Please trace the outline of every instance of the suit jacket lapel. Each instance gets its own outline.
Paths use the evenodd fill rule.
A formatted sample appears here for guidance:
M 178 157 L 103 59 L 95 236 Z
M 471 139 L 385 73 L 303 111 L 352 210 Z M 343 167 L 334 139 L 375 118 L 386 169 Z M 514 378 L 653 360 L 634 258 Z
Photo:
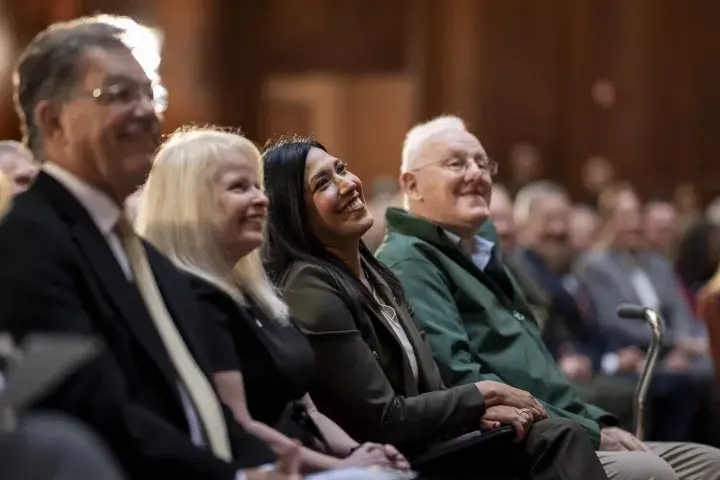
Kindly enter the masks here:
M 144 242 L 148 255 L 148 259 L 162 296 L 176 326 L 187 346 L 191 354 L 202 371 L 209 377 L 212 371 L 204 353 L 202 346 L 198 344 L 199 333 L 195 331 L 193 320 L 188 318 L 188 314 L 194 313 L 193 306 L 187 303 L 187 298 L 177 289 L 184 285 L 177 285 L 185 280 L 167 260 L 163 261 L 156 250 L 146 242 Z M 192 294 L 188 286 L 187 293 Z M 170 267 L 173 272 L 167 272 Z
M 88 261 L 87 263 L 101 285 L 104 296 L 117 310 L 128 324 L 133 334 L 149 355 L 157 364 L 173 386 L 173 391 L 178 391 L 174 386 L 176 378 L 175 372 L 160 338 L 136 289 L 126 278 L 107 242 L 83 206 L 63 187 L 48 175 L 41 172 L 36 181 L 43 194 L 49 197 L 49 202 L 59 213 L 61 217 L 69 226 L 72 237 Z

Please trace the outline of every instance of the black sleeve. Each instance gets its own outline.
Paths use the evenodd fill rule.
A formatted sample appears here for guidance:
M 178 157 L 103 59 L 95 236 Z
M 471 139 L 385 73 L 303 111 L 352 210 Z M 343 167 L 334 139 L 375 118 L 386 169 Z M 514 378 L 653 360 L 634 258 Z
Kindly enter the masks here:
M 62 411 L 85 422 L 107 442 L 130 478 L 158 478 L 162 476 L 188 480 L 203 479 L 231 480 L 235 478 L 236 467 L 218 459 L 210 452 L 193 445 L 187 433 L 181 431 L 151 410 L 131 399 L 122 370 L 111 352 L 106 349 L 96 360 L 80 369 L 34 406 L 38 409 L 52 409 Z M 0 228 L 0 329 L 8 331 L 18 340 L 33 332 L 66 333 L 100 337 L 93 320 L 83 308 L 78 291 L 81 268 L 75 255 L 73 245 L 62 230 L 58 231 L 43 226 L 43 222 L 25 218 L 13 218 L 12 213 Z
M 201 336 L 205 344 L 204 346 L 208 354 L 212 371 L 219 372 L 240 370 L 240 361 L 236 352 L 236 346 L 233 339 L 233 333 L 230 326 L 233 320 L 229 314 L 235 307 L 230 304 L 230 311 L 222 305 L 230 299 L 201 280 L 192 278 L 190 283 L 197 297 L 200 309 L 200 322 Z

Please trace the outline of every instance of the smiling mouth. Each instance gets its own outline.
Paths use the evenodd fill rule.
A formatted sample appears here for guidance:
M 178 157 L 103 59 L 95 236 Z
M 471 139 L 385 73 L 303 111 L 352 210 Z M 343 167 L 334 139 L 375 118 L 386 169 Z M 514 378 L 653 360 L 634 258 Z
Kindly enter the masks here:
M 340 211 L 340 213 L 349 213 L 360 210 L 360 209 L 364 208 L 365 204 L 361 199 L 359 195 L 355 197 L 355 199 L 351 201 L 343 207 Z

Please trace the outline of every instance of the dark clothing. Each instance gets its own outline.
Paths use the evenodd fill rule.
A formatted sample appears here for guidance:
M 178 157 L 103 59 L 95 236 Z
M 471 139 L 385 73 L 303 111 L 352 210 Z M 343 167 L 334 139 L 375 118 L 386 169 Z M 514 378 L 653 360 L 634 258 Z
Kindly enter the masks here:
M 572 420 L 557 418 L 535 423 L 528 432 L 525 442 L 512 444 L 504 443 L 494 446 L 489 446 L 486 451 L 479 452 L 475 449 L 460 451 L 442 458 L 442 461 L 418 469 L 421 478 L 426 480 L 467 479 L 499 480 L 516 479 L 542 480 L 577 479 L 587 480 L 607 479 L 606 473 L 598 460 L 588 436 L 580 425 Z
M 286 277 L 284 295 L 292 313 L 307 336 L 315 352 L 317 370 L 310 393 L 318 407 L 357 440 L 390 443 L 415 450 L 435 440 L 461 434 L 478 428 L 485 410 L 483 397 L 473 384 L 446 390 L 422 333 L 415 328 L 409 311 L 395 300 L 389 287 L 368 265 L 364 265 L 379 294 L 393 308 L 413 347 L 418 362 L 419 382 L 415 382 L 410 364 L 401 344 L 385 316 L 370 307 L 355 312 L 336 289 L 334 281 L 322 267 L 308 263 L 296 263 Z
M 549 324 L 544 333 L 543 338 L 556 359 L 561 357 L 562 350 L 568 349 L 573 353 L 584 355 L 591 359 L 595 372 L 600 370 L 602 357 L 608 351 L 605 337 L 592 313 L 589 296 L 583 290 L 579 282 L 572 277 L 560 275 L 550 270 L 534 252 L 528 249 L 520 248 L 515 254 L 521 262 L 528 267 L 527 270 L 533 277 L 551 297 L 551 312 Z M 588 304 L 585 309 L 581 310 L 578 297 Z
M 276 425 L 290 402 L 301 399 L 309 390 L 315 366 L 312 348 L 307 340 L 292 323 L 283 325 L 270 318 L 246 295 L 247 306 L 242 306 L 217 286 L 195 276 L 191 276 L 191 284 L 199 299 L 207 347 L 210 354 L 212 372 L 242 371 L 248 408 L 253 419 L 269 425 Z
M 209 450 L 194 445 L 190 438 L 188 422 L 178 387 L 178 375 L 136 286 L 127 279 L 104 237 L 82 204 L 53 178 L 41 171 L 31 189 L 16 198 L 15 205 L 0 227 L 0 329 L 9 331 L 18 342 L 29 334 L 41 332 L 99 337 L 107 347 L 102 354 L 37 402 L 34 407 L 61 411 L 84 421 L 107 442 L 130 478 L 167 477 L 177 479 L 234 479 L 237 468 L 252 467 L 273 461 L 274 455 L 263 443 L 243 430 L 226 408 L 225 417 L 235 462 L 234 466 L 217 458 Z M 149 263 L 171 316 L 202 372 L 209 377 L 211 371 L 206 351 L 198 338 L 199 309 L 188 282 L 172 263 L 150 245 L 145 243 Z
M 0 434 L 0 461 L 2 465 L 2 480 L 78 480 L 82 479 L 103 480 L 121 480 L 125 478 L 116 462 L 105 446 L 103 441 L 83 424 L 72 419 L 56 414 L 47 413 L 38 415 L 32 415 L 21 422 L 17 429 L 7 434 Z

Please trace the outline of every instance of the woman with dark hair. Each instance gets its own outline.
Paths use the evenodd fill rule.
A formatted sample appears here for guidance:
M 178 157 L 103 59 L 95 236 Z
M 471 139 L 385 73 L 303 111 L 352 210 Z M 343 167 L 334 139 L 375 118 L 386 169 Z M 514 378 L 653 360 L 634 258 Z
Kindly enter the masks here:
M 400 283 L 392 273 L 373 257 L 360 238 L 374 222 L 367 210 L 360 180 L 347 170 L 347 164 L 329 154 L 322 145 L 312 140 L 297 139 L 274 145 L 264 153 L 265 185 L 270 202 L 265 256 L 270 276 L 283 290 L 287 304 L 312 345 L 316 360 L 316 373 L 310 391 L 319 408 L 337 421 L 348 433 L 360 439 L 394 443 L 415 457 L 438 441 L 478 430 L 492 431 L 505 424 L 514 427 L 517 443 L 503 441 L 469 442 L 449 456 L 439 456 L 427 471 L 415 464 L 425 478 L 437 474 L 445 478 L 466 478 L 476 472 L 484 478 L 606 478 L 585 430 L 566 419 L 549 419 L 541 404 L 528 393 L 497 382 L 480 382 L 448 389 L 443 386 L 440 373 L 422 333 L 415 326 Z

